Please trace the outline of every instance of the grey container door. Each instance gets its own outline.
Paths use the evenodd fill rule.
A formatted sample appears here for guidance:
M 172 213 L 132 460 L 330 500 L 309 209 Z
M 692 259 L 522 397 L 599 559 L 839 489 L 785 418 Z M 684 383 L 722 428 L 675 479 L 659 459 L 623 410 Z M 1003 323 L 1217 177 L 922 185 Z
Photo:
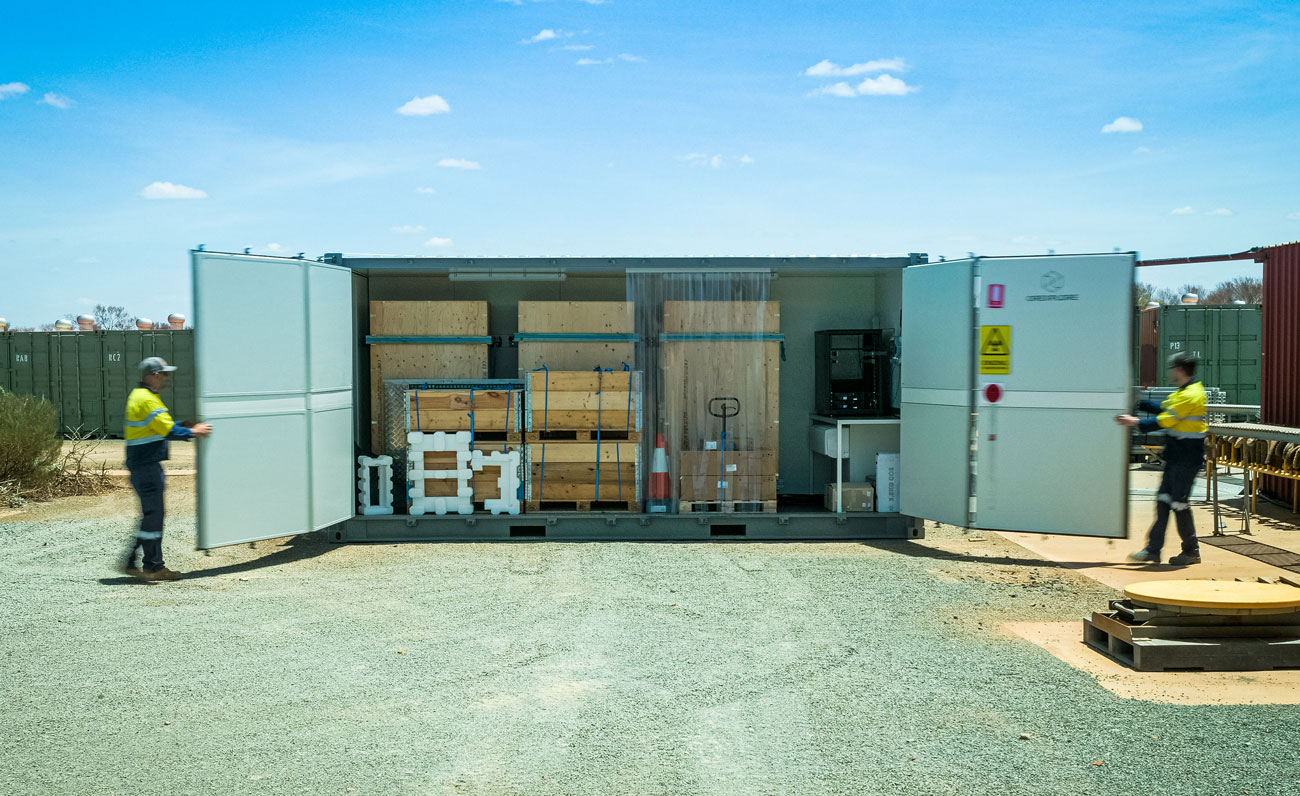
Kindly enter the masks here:
M 192 252 L 192 268 L 196 329 L 194 334 L 198 417 L 214 426 L 213 436 L 199 444 L 197 548 L 204 549 L 319 530 L 354 515 L 351 271 L 347 269 L 299 259 Z
M 964 260 L 913 266 L 904 269 L 902 283 L 900 474 L 900 508 L 903 514 L 959 526 L 969 525 L 972 389 L 972 329 L 974 321 L 974 281 L 972 262 Z
M 975 445 L 974 470 L 974 527 L 989 529 L 1120 538 L 1127 537 L 1129 430 L 1114 423 L 1115 415 L 1131 411 L 1133 257 L 1131 253 L 978 259 L 977 264 Z M 987 398 L 985 387 L 995 384 L 1002 394 L 995 402 Z M 1002 296 L 1002 307 L 989 306 L 989 289 Z
M 908 267 L 903 274 L 901 499 L 902 513 L 955 525 L 1000 530 L 1109 537 L 1127 537 L 1128 503 L 1128 431 L 1114 424 L 1114 415 L 1130 410 L 1132 254 L 976 259 Z M 990 384 L 1001 394 L 985 393 Z

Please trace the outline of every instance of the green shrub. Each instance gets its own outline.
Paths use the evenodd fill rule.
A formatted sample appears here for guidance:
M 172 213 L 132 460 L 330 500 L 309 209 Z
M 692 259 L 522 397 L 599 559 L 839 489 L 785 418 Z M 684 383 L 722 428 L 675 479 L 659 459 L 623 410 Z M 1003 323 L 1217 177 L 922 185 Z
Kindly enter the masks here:
M 39 397 L 18 395 L 0 390 L 0 483 L 9 486 L 12 492 L 21 492 L 42 487 L 55 477 L 61 458 L 62 441 L 58 433 L 56 409 L 52 404 Z

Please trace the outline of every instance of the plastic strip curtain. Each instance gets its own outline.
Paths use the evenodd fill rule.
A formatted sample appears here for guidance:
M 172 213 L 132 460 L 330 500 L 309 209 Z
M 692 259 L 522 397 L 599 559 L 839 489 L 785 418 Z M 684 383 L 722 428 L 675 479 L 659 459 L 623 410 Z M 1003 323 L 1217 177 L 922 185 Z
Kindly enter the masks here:
M 643 413 L 642 462 L 652 462 L 658 432 L 666 439 L 671 489 L 668 512 L 677 513 L 679 501 L 748 501 L 764 499 L 758 479 L 766 474 L 753 468 L 758 453 L 771 450 L 774 460 L 779 419 L 773 413 L 780 355 L 778 306 L 768 301 L 771 274 L 767 269 L 690 271 L 638 269 L 627 272 L 627 299 L 635 305 L 636 361 L 643 373 Z M 644 494 L 649 496 L 649 468 L 644 468 Z

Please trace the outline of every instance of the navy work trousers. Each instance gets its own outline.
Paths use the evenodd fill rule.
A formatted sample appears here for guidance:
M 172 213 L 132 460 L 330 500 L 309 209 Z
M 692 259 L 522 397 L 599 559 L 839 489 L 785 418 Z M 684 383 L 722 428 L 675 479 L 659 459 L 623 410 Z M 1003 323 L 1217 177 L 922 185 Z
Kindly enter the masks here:
M 154 462 L 129 469 L 129 479 L 140 500 L 142 515 L 140 526 L 129 552 L 127 561 L 128 567 L 133 566 L 137 549 L 143 549 L 143 569 L 147 572 L 153 572 L 164 568 L 162 553 L 162 542 L 165 482 L 161 462 Z
M 1150 530 L 1146 550 L 1158 556 L 1164 543 L 1170 512 L 1174 515 L 1177 529 L 1182 543 L 1182 554 L 1199 555 L 1199 546 L 1189 501 L 1194 482 L 1202 463 L 1199 458 L 1171 457 L 1166 463 L 1157 498 L 1157 516 Z

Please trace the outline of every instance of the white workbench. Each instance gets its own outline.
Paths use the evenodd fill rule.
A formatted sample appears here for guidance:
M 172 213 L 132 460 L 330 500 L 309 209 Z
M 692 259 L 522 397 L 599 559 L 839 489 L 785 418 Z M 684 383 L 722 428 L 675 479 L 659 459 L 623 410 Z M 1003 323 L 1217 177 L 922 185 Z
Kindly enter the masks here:
M 809 419 L 815 424 L 835 426 L 834 444 L 824 451 L 812 449 L 812 452 L 831 458 L 834 462 L 836 480 L 835 497 L 835 513 L 843 513 L 842 493 L 844 480 L 842 462 L 853 458 L 855 446 L 849 438 L 852 427 L 868 427 L 883 432 L 887 432 L 890 438 L 882 445 L 873 446 L 875 451 L 897 452 L 898 448 L 897 433 L 901 422 L 899 417 L 841 417 L 812 414 Z M 867 455 L 859 452 L 859 456 Z

